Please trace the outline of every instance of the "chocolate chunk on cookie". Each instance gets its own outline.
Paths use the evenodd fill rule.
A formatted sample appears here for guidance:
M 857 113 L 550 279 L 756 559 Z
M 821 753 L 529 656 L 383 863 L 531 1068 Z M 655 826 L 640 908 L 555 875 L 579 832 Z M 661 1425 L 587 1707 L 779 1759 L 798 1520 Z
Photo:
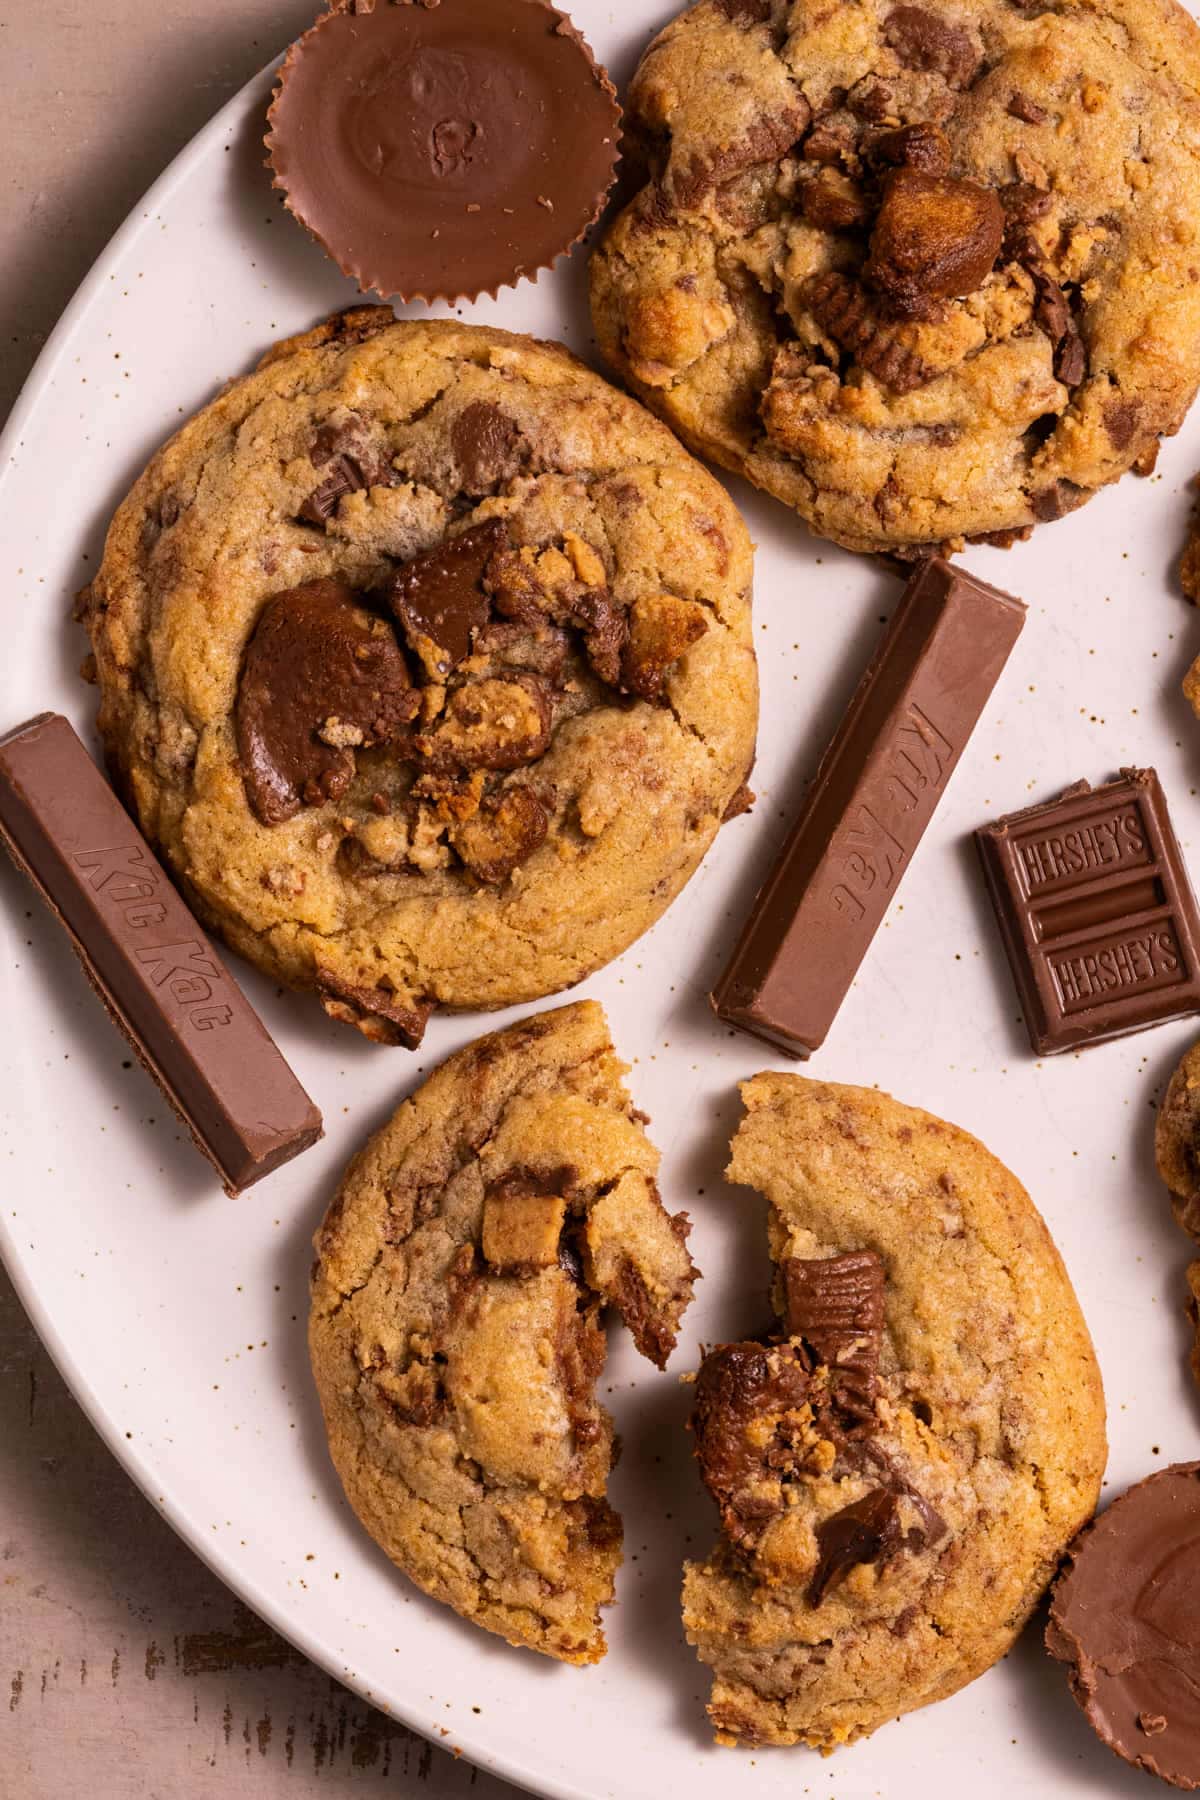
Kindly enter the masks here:
M 612 1420 L 595 1394 L 605 1361 L 604 1306 L 621 1309 L 641 1349 L 659 1363 L 669 1354 L 696 1275 L 686 1250 L 687 1217 L 665 1213 L 655 1181 L 658 1157 L 632 1104 L 599 1006 L 586 1002 L 536 1016 L 466 1047 L 433 1074 L 353 1160 L 317 1234 L 309 1333 L 312 1362 L 335 1466 L 361 1523 L 392 1559 L 424 1592 L 507 1641 L 573 1664 L 593 1663 L 606 1651 L 599 1611 L 612 1600 L 623 1531 L 605 1493 L 614 1451 Z
M 326 578 L 277 594 L 266 604 L 247 647 L 237 693 L 236 736 L 249 804 L 262 825 L 277 825 L 293 817 L 302 808 L 340 799 L 354 777 L 356 749 L 394 742 L 418 713 L 421 702 L 391 628 L 362 610 L 351 587 Z
M 734 1139 L 729 1178 L 767 1195 L 779 1325 L 761 1341 L 715 1347 L 699 1369 L 693 1425 L 699 1469 L 719 1509 L 723 1537 L 710 1557 L 686 1565 L 683 1618 L 689 1639 L 714 1673 L 709 1713 L 722 1743 L 807 1744 L 827 1751 L 959 1689 L 1006 1652 L 1052 1575 L 1064 1547 L 1095 1506 L 1105 1459 L 1103 1393 L 1092 1347 L 1066 1274 L 1041 1220 L 1021 1186 L 976 1140 L 943 1121 L 872 1091 L 765 1073 L 743 1085 L 746 1115 Z
M 601 351 L 623 378 L 697 450 L 795 508 L 814 530 L 851 548 L 914 557 L 976 537 L 1003 543 L 1067 512 L 1130 468 L 1145 469 L 1161 437 L 1177 429 L 1200 381 L 1200 288 L 1194 276 L 1200 225 L 1200 30 L 1176 0 L 1102 0 L 1094 7 L 866 0 L 851 11 L 699 0 L 653 38 L 630 85 L 627 121 L 643 183 L 591 260 L 592 311 Z
M 330 1015 L 378 1042 L 415 1046 L 435 1005 L 487 1009 L 571 986 L 625 948 L 661 914 L 697 867 L 748 776 L 757 725 L 757 680 L 750 628 L 751 541 L 731 501 L 661 425 L 554 345 L 448 322 L 398 322 L 384 309 L 357 309 L 282 345 L 188 424 L 154 460 L 119 511 L 83 608 L 96 658 L 103 740 L 144 825 L 209 922 L 276 981 L 317 991 Z

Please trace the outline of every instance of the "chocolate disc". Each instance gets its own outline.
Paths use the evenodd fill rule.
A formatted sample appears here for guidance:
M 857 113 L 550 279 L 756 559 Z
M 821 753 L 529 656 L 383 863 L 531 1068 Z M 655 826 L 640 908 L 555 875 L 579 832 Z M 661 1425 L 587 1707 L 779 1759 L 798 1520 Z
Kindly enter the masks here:
M 1200 1787 L 1200 1608 L 1200 1462 L 1171 1466 L 1132 1487 L 1079 1535 L 1054 1589 L 1046 1642 L 1053 1655 L 1069 1665 L 1073 1694 L 1101 1739 L 1123 1759 L 1187 1791 Z
M 620 112 L 612 85 L 569 20 L 542 0 L 382 0 L 373 6 L 358 0 L 358 10 L 342 7 L 321 18 L 289 51 L 269 114 L 268 157 L 289 208 L 360 287 L 405 299 L 471 299 L 548 265 L 573 245 L 599 214 L 614 176 Z

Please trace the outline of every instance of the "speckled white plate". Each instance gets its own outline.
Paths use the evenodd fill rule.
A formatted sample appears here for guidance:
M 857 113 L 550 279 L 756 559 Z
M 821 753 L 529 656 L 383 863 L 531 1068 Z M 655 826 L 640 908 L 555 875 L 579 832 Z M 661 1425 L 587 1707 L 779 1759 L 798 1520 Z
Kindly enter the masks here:
M 608 1659 L 593 1671 L 562 1670 L 490 1639 L 416 1594 L 356 1527 L 326 1458 L 303 1337 L 310 1238 L 343 1162 L 432 1063 L 506 1017 L 434 1019 L 421 1055 L 377 1049 L 240 969 L 249 991 L 327 1119 L 324 1144 L 237 1202 L 225 1198 L 102 1013 L 62 939 L 21 880 L 0 867 L 0 1250 L 49 1349 L 106 1441 L 176 1529 L 245 1600 L 333 1674 L 422 1732 L 528 1787 L 559 1796 L 831 1796 L 1144 1794 L 1145 1782 L 1097 1747 L 1032 1630 L 1008 1661 L 949 1702 L 910 1717 L 826 1763 L 804 1750 L 745 1754 L 712 1749 L 703 1715 L 704 1679 L 678 1627 L 678 1565 L 713 1530 L 682 1430 L 688 1391 L 649 1370 L 615 1333 L 608 1388 L 626 1449 L 613 1485 L 628 1531 Z M 1200 732 L 1178 690 L 1200 630 L 1170 582 L 1200 458 L 1200 411 L 1146 481 L 1131 479 L 1011 553 L 976 552 L 971 563 L 1031 603 L 1024 637 L 814 1072 L 879 1085 L 973 1129 L 1026 1181 L 1062 1248 L 1099 1346 L 1110 1402 L 1113 1488 L 1200 1448 L 1180 1302 L 1187 1254 L 1152 1172 L 1153 1101 L 1194 1028 L 1187 1023 L 1044 1065 L 1030 1056 L 967 834 L 988 816 L 1127 763 L 1156 764 L 1200 876 Z M 95 695 L 75 675 L 85 646 L 67 618 L 72 595 L 95 568 L 108 515 L 159 440 L 271 341 L 355 296 L 269 193 L 259 142 L 269 80 L 264 75 L 225 109 L 168 171 L 101 258 L 45 350 L 0 446 L 0 568 L 5 596 L 0 728 L 54 706 L 89 734 Z M 759 1204 L 719 1174 L 737 1113 L 735 1081 L 774 1060 L 758 1044 L 717 1027 L 704 996 L 898 589 L 890 574 L 810 539 L 785 511 L 738 486 L 759 549 L 756 631 L 764 685 L 758 808 L 733 826 L 663 923 L 582 990 L 603 1002 L 662 1151 L 667 1203 L 691 1210 L 704 1280 L 673 1369 L 687 1369 L 698 1342 L 759 1325 L 766 1269 Z M 465 314 L 590 349 L 581 255 L 553 274 Z M 578 0 L 573 12 L 620 81 L 674 0 Z

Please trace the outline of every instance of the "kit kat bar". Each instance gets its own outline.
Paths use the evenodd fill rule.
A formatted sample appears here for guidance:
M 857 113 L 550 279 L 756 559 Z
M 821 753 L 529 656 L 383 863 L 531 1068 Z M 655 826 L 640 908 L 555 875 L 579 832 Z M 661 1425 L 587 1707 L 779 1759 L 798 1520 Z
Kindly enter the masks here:
M 728 967 L 710 996 L 718 1016 L 801 1058 L 821 1046 L 1025 622 L 1024 604 L 937 557 L 923 563 L 909 580 L 895 615 L 820 766 L 806 804 L 755 904 Z
M 65 717 L 46 713 L 0 737 L 0 838 L 67 932 L 93 986 L 231 1194 L 238 1193 L 315 1143 L 322 1136 L 322 1118 Z

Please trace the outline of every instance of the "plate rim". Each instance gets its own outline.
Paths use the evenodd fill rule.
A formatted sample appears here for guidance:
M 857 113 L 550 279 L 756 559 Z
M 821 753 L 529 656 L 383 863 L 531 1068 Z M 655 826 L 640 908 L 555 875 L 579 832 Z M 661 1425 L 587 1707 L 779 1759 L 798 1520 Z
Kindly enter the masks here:
M 387 1704 L 339 1660 L 331 1648 L 257 1586 L 251 1577 L 226 1565 L 219 1548 L 212 1544 L 132 1441 L 124 1437 L 54 1323 L 7 1220 L 0 1211 L 0 1257 L 19 1300 L 56 1369 L 93 1429 L 159 1516 L 224 1586 L 316 1665 L 371 1706 L 444 1751 L 447 1747 L 433 1722 L 423 1722 L 414 1710 Z M 270 60 L 215 112 L 171 160 L 139 198 L 97 256 L 58 319 L 19 390 L 0 436 L 0 502 L 11 470 L 19 455 L 23 434 L 75 334 L 107 279 L 109 264 L 143 231 L 151 216 L 210 149 L 212 139 L 224 136 L 231 121 L 240 121 L 261 98 L 287 51 Z M 585 1789 L 565 1778 L 556 1779 L 482 1742 L 468 1724 L 455 1729 L 456 1748 L 469 1763 L 523 1790 L 555 1800 L 601 1800 L 601 1789 Z

